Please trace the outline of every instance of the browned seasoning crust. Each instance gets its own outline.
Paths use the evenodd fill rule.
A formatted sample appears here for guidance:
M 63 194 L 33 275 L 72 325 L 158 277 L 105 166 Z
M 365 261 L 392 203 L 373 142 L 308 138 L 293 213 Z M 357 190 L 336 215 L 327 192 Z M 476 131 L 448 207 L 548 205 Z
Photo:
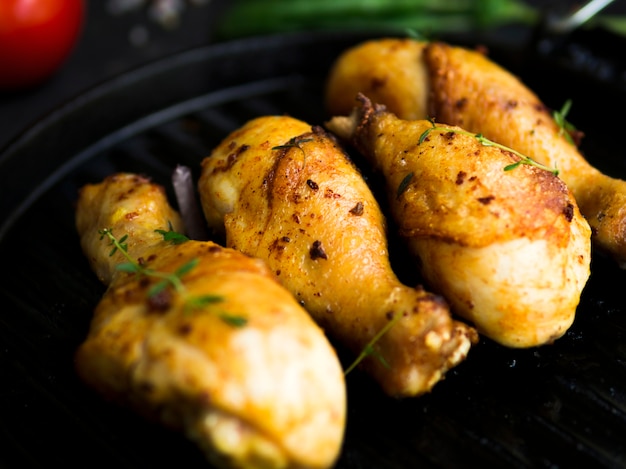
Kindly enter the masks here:
M 346 412 L 345 384 L 341 365 L 326 336 L 262 261 L 210 242 L 188 241 L 181 244 L 167 243 L 155 229 L 182 231 L 178 215 L 166 201 L 163 188 L 135 174 L 114 174 L 100 183 L 86 185 L 80 192 L 75 219 L 85 255 L 108 288 L 96 308 L 88 335 L 76 352 L 76 368 L 82 379 L 106 398 L 127 405 L 144 416 L 181 431 L 204 450 L 209 460 L 218 468 L 264 467 L 328 469 L 336 462 L 343 440 Z M 197 264 L 180 278 L 185 292 L 167 288 L 152 297 L 148 291 L 162 279 L 116 270 L 116 265 L 126 261 L 119 250 L 111 257 L 111 246 L 97 231 L 109 228 L 126 246 L 130 257 L 154 272 L 172 273 L 191 262 Z M 190 300 L 208 296 L 215 300 L 199 305 Z M 245 321 L 237 327 L 232 320 Z
M 396 324 L 375 343 L 374 348 L 385 362 L 370 356 L 363 363 L 387 393 L 396 396 L 414 396 L 430 391 L 448 369 L 460 363 L 477 337 L 473 329 L 451 318 L 447 304 L 438 296 L 419 288 L 411 288 L 400 283 L 391 269 L 388 257 L 385 221 L 378 204 L 362 176 L 333 137 L 323 129 L 286 116 L 264 116 L 250 121 L 230 135 L 203 162 L 198 188 L 209 225 L 225 231 L 227 245 L 264 259 L 282 282 L 305 307 L 330 336 L 358 355 L 392 318 L 401 317 Z M 237 156 L 237 163 L 230 165 L 234 152 Z M 237 152 L 244 145 L 247 151 Z
M 423 49 L 427 43 L 407 38 L 401 39 L 392 39 L 382 38 L 377 40 L 367 41 L 345 51 L 334 64 L 328 75 L 325 96 L 325 105 L 330 115 L 347 115 L 355 104 L 355 97 L 359 92 L 369 97 L 373 102 L 385 104 L 389 110 L 404 118 L 411 119 L 423 118 L 427 115 L 429 91 L 428 82 L 428 73 L 422 62 Z
M 570 191 L 562 181 L 547 171 L 528 165 L 523 165 L 510 172 L 503 170 L 506 166 L 519 161 L 520 157 L 508 151 L 497 148 L 487 152 L 477 139 L 451 131 L 445 126 L 431 131 L 419 145 L 419 136 L 433 125 L 427 121 L 421 121 L 402 127 L 398 125 L 371 125 L 372 121 L 379 120 L 384 111 L 383 107 L 374 108 L 369 100 L 362 96 L 362 118 L 354 134 L 356 147 L 364 154 L 372 152 L 372 141 L 376 141 L 376 152 L 386 147 L 395 149 L 401 155 L 389 170 L 401 174 L 409 174 L 407 167 L 411 167 L 410 180 L 405 181 L 401 193 L 396 195 L 396 203 L 402 205 L 403 218 L 400 222 L 401 232 L 404 236 L 436 238 L 474 247 L 482 247 L 497 241 L 505 241 L 525 236 L 532 238 L 543 238 L 553 233 L 556 243 L 567 242 L 567 237 L 563 238 L 563 232 L 567 232 L 575 209 Z M 443 189 L 442 181 L 454 182 L 448 191 Z M 408 128 L 417 139 L 407 138 Z M 455 163 L 457 158 L 463 158 L 462 166 Z M 517 177 L 531 172 L 533 177 Z M 413 166 L 407 159 L 418 163 Z
M 626 261 L 626 182 L 609 177 L 590 165 L 576 147 L 565 139 L 550 110 L 517 78 L 488 59 L 484 54 L 440 43 L 431 43 L 424 49 L 424 61 L 430 73 L 431 90 L 429 112 L 439 120 L 476 132 L 480 132 L 492 139 L 526 154 L 545 164 L 559 168 L 561 177 L 574 193 L 578 205 L 592 227 L 594 242 L 598 249 L 612 256 L 620 264 Z M 582 137 L 579 133 L 572 136 L 577 142 Z M 477 110 L 475 103 L 481 103 Z
M 501 148 L 483 145 L 475 136 L 458 127 L 433 123 L 427 120 L 402 120 L 360 94 L 359 103 L 350 116 L 336 116 L 327 123 L 330 130 L 353 144 L 386 179 L 391 212 L 410 249 L 420 260 L 421 271 L 431 287 L 449 301 L 455 312 L 475 324 L 479 331 L 503 345 L 515 347 L 529 347 L 548 343 L 563 335 L 572 323 L 582 290 L 589 275 L 590 251 L 590 228 L 580 213 L 572 194 L 561 180 L 549 171 L 523 163 L 507 172 L 506 168 L 521 157 Z
M 473 50 L 436 41 L 428 42 L 405 39 L 383 38 L 364 42 L 348 50 L 337 59 L 328 76 L 325 98 L 327 108 L 331 115 L 346 115 L 350 113 L 357 93 L 362 92 L 374 102 L 386 105 L 387 109 L 403 119 L 420 119 L 433 118 L 438 122 L 458 126 L 516 150 L 547 166 L 558 168 L 562 179 L 573 193 L 581 211 L 591 226 L 594 245 L 598 252 L 605 252 L 621 265 L 626 265 L 626 181 L 609 177 L 590 165 L 575 145 L 568 141 L 547 107 L 521 80 L 489 59 L 483 49 Z M 575 142 L 580 141 L 581 133 L 576 131 L 572 136 Z

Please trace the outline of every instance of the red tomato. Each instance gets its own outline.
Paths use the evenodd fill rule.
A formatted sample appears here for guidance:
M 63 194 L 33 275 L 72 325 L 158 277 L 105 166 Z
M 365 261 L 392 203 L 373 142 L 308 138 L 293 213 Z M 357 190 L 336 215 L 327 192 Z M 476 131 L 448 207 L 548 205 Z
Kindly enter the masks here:
M 84 0 L 0 0 L 0 88 L 21 88 L 38 84 L 54 73 L 69 55 L 81 32 L 85 9 Z

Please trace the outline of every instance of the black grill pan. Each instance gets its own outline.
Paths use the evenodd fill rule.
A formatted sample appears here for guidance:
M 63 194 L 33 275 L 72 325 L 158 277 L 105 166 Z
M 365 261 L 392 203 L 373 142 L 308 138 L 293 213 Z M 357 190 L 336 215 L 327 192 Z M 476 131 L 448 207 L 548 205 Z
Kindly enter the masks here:
M 0 257 L 4 271 L 0 289 L 0 466 L 12 468 L 63 466 L 134 468 L 168 464 L 189 468 L 210 467 L 198 450 L 184 438 L 105 402 L 80 383 L 73 370 L 73 353 L 86 334 L 92 311 L 104 290 L 83 258 L 74 228 L 73 208 L 79 186 L 96 181 L 115 171 L 138 171 L 169 187 L 170 175 L 178 163 L 190 166 L 197 176 L 200 161 L 226 134 L 249 119 L 263 114 L 286 113 L 318 125 L 328 117 L 321 106 L 322 82 L 333 59 L 347 47 L 368 37 L 360 34 L 308 33 L 244 40 L 201 47 L 159 61 L 102 84 L 68 102 L 21 135 L 0 153 Z M 511 468 L 626 468 L 626 272 L 599 256 L 594 256 L 591 278 L 584 292 L 575 323 L 568 333 L 553 345 L 525 350 L 510 350 L 483 339 L 465 362 L 450 372 L 431 394 L 416 399 L 396 400 L 385 397 L 368 377 L 356 372 L 348 376 L 349 410 L 345 445 L 336 469 L 380 469 L 494 467 Z M 586 135 L 583 148 L 592 162 L 621 178 L 626 172 L 620 122 L 609 122 L 601 110 L 624 102 L 622 90 L 599 86 L 595 78 L 579 75 L 553 61 L 520 62 L 515 50 L 490 44 L 491 56 L 517 73 L 535 89 L 549 106 L 559 108 L 565 96 L 575 99 L 571 119 Z M 399 272 L 410 272 L 410 267 L 395 261 Z M 401 254 L 402 247 L 394 244 L 391 250 Z

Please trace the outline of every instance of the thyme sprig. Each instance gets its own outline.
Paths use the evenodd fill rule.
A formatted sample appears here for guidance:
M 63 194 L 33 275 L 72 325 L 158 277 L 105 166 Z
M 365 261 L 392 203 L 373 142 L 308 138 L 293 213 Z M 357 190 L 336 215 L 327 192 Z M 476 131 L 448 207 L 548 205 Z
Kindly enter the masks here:
M 119 240 L 113 233 L 111 228 L 99 230 L 100 240 L 108 238 L 112 247 L 109 256 L 113 256 L 118 251 L 126 258 L 127 262 L 121 263 L 116 266 L 117 270 L 129 273 L 133 273 L 144 276 L 159 278 L 161 281 L 152 286 L 148 291 L 148 297 L 151 298 L 162 292 L 168 286 L 172 286 L 175 291 L 180 294 L 185 294 L 186 291 L 181 279 L 184 275 L 193 269 L 199 262 L 197 258 L 192 259 L 177 269 L 173 273 L 158 271 L 146 267 L 143 263 L 132 258 L 128 252 L 128 246 L 126 242 L 128 238 L 128 234 L 123 235 Z M 159 230 L 154 231 L 159 232 Z
M 404 192 L 408 189 L 410 183 L 414 176 L 414 172 L 409 172 L 403 179 L 400 183 L 397 190 L 396 197 L 398 200 Z
M 108 256 L 112 256 L 118 251 L 128 260 L 115 266 L 117 270 L 143 276 L 161 279 L 147 290 L 147 297 L 150 299 L 154 298 L 169 287 L 184 299 L 184 309 L 186 313 L 201 309 L 213 304 L 223 302 L 223 297 L 216 295 L 190 295 L 184 285 L 183 277 L 195 268 L 199 263 L 199 258 L 193 258 L 172 272 L 164 272 L 146 267 L 142 261 L 132 258 L 128 252 L 128 233 L 119 238 L 114 235 L 111 228 L 99 229 L 100 240 L 107 238 L 112 246 Z M 174 244 L 181 244 L 189 240 L 185 235 L 175 232 L 170 222 L 168 231 L 158 229 L 154 231 L 163 236 L 164 240 Z M 224 312 L 220 312 L 218 317 L 228 324 L 237 327 L 244 326 L 248 321 L 244 317 Z
M 304 152 L 300 145 L 307 142 L 313 141 L 313 138 L 306 138 L 292 137 L 294 138 L 290 139 L 288 143 L 281 145 L 279 145 L 272 147 L 272 150 L 276 150 L 293 148 L 297 148 Z
M 302 143 L 313 141 L 313 138 L 307 138 L 293 137 L 285 144 L 272 147 L 272 150 L 282 150 L 286 149 L 295 148 L 299 149 L 302 153 L 303 157 L 303 161 L 302 168 L 304 169 L 306 165 L 306 154 L 304 150 L 301 146 Z
M 153 230 L 162 235 L 164 240 L 176 245 L 181 244 L 189 240 L 189 238 L 183 234 L 177 232 L 173 230 L 173 227 L 171 221 L 168 221 L 168 231 L 160 229 Z
M 521 158 L 517 162 L 507 165 L 503 168 L 506 172 L 512 170 L 522 165 L 527 165 L 536 167 L 550 172 L 556 176 L 559 174 L 559 169 L 549 167 L 540 163 L 516 150 L 488 139 L 481 133 L 474 134 L 474 133 L 457 128 L 452 128 L 440 126 L 437 126 L 431 118 L 432 127 L 428 128 L 420 135 L 419 144 L 423 143 L 423 142 L 433 130 L 438 129 L 444 130 L 445 132 L 470 136 L 475 138 L 482 146 L 495 147 L 513 154 Z
M 402 316 L 402 314 L 396 313 L 391 320 L 390 319 L 365 346 L 363 349 L 353 362 L 348 366 L 344 372 L 344 376 L 348 375 L 352 371 L 367 357 L 372 356 L 381 362 L 388 370 L 390 367 L 388 363 L 385 359 L 374 347 L 377 342 L 397 323 Z
M 559 135 L 564 136 L 567 141 L 573 145 L 575 145 L 575 142 L 572 136 L 572 133 L 577 132 L 577 128 L 566 119 L 568 113 L 571 108 L 572 102 L 569 98 L 563 105 L 559 111 L 554 110 L 552 114 L 555 121 L 559 128 Z

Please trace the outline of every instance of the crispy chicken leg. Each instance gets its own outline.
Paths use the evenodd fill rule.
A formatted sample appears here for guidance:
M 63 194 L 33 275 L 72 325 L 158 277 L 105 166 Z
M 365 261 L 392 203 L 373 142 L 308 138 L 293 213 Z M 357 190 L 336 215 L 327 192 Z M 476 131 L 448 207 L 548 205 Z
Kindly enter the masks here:
M 457 127 L 436 125 L 427 120 L 401 120 L 381 106 L 373 106 L 369 100 L 361 95 L 361 104 L 350 117 L 336 116 L 326 125 L 337 135 L 352 142 L 385 177 L 389 194 L 390 209 L 412 252 L 418 256 L 423 274 L 433 289 L 444 295 L 457 313 L 475 324 L 479 332 L 504 345 L 512 347 L 529 347 L 548 343 L 563 335 L 572 323 L 582 290 L 589 275 L 590 253 L 590 230 L 566 185 L 550 172 L 526 163 L 505 171 L 507 166 L 519 161 L 519 156 L 496 147 L 483 145 L 476 137 Z
M 226 245 L 266 260 L 281 281 L 329 334 L 356 354 L 366 350 L 369 342 L 393 320 L 394 325 L 372 345 L 378 358 L 370 356 L 363 363 L 388 394 L 395 396 L 415 396 L 429 391 L 444 375 L 447 370 L 463 361 L 477 333 L 466 325 L 451 319 L 447 304 L 440 298 L 420 288 L 411 288 L 401 283 L 392 270 L 389 262 L 384 220 L 376 200 L 358 171 L 335 141 L 323 129 L 286 116 L 265 116 L 253 120 L 231 134 L 203 162 L 198 188 L 209 225 L 226 231 Z
M 346 406 L 345 384 L 339 359 L 321 329 L 272 275 L 263 262 L 210 242 L 190 241 L 174 245 L 154 230 L 181 230 L 178 214 L 168 205 L 162 188 L 134 174 L 116 174 L 97 184 L 88 185 L 81 189 L 75 218 L 83 250 L 102 281 L 109 286 L 96 309 L 88 336 L 76 353 L 76 367 L 81 377 L 104 396 L 129 406 L 148 417 L 182 431 L 205 451 L 209 459 L 219 468 L 306 468 L 319 469 L 332 467 L 340 451 L 344 430 Z M 152 272 L 169 274 L 183 268 L 180 290 L 169 287 L 156 294 L 149 292 L 162 279 L 117 269 L 125 260 L 119 249 L 110 257 L 111 246 L 98 231 L 108 228 L 124 244 L 130 257 Z
M 347 115 L 352 108 L 356 94 L 361 91 L 374 102 L 386 105 L 389 111 L 404 119 L 419 119 L 434 118 L 439 122 L 458 126 L 514 149 L 546 165 L 559 168 L 561 177 L 573 192 L 581 211 L 591 225 L 594 246 L 616 260 L 622 267 L 626 267 L 626 181 L 603 174 L 586 160 L 575 145 L 568 140 L 550 112 L 537 96 L 516 77 L 479 52 L 438 42 L 427 43 L 408 39 L 380 39 L 359 44 L 339 57 L 329 75 L 325 99 L 330 115 Z

